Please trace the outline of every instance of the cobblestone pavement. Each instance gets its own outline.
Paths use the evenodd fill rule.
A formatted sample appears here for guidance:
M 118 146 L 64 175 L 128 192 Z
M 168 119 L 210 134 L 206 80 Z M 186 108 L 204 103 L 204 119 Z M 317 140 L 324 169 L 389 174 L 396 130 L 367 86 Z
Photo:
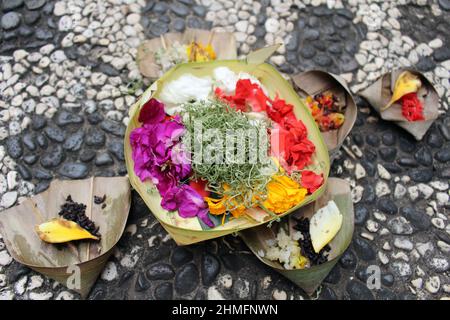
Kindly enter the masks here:
M 435 85 L 441 99 L 441 115 L 421 142 L 416 142 L 401 129 L 381 120 L 362 99 L 356 97 L 360 111 L 355 128 L 346 142 L 347 152 L 343 152 L 333 165 L 332 176 L 344 177 L 351 182 L 355 206 L 356 227 L 353 242 L 316 294 L 321 299 L 440 299 L 450 297 L 449 262 L 450 250 L 449 197 L 450 159 L 450 115 L 448 110 L 450 63 L 450 0 L 379 1 L 357 0 L 275 0 L 269 1 L 235 0 L 176 0 L 170 1 L 138 0 L 2 0 L 0 17 L 0 210 L 14 205 L 25 197 L 45 190 L 53 178 L 80 178 L 92 175 L 125 175 L 122 137 L 128 120 L 127 110 L 148 83 L 141 79 L 134 60 L 137 47 L 141 41 L 171 31 L 182 31 L 185 27 L 217 28 L 235 32 L 241 56 L 265 44 L 284 43 L 270 61 L 287 74 L 315 67 L 341 74 L 349 83 L 354 94 L 366 87 L 386 71 L 399 66 L 413 66 L 424 72 Z M 308 298 L 301 290 L 257 261 L 240 239 L 230 236 L 187 247 L 177 247 L 152 216 L 137 194 L 133 192 L 133 204 L 127 229 L 113 256 L 90 294 L 89 299 L 168 299 L 172 298 L 299 299 Z M 78 299 L 77 294 L 13 261 L 0 237 L 0 299 Z M 382 271 L 382 287 L 370 291 L 365 285 L 368 265 L 378 265 Z

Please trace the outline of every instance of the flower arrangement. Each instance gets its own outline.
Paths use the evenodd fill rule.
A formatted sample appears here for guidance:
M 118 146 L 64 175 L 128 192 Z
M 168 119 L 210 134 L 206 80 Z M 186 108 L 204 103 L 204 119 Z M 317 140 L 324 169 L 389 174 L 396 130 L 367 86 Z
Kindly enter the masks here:
M 253 65 L 246 61 L 212 61 L 180 64 L 174 67 L 148 89 L 130 113 L 130 120 L 125 139 L 126 162 L 131 182 L 163 226 L 179 244 L 189 244 L 235 232 L 277 219 L 314 200 L 323 192 L 329 169 L 329 158 L 320 133 L 307 107 L 277 71 L 265 63 Z
M 296 117 L 293 106 L 277 95 L 271 98 L 262 84 L 248 73 L 237 74 L 225 67 L 214 68 L 214 77 L 196 80 L 194 75 L 186 74 L 166 84 L 160 99 L 152 98 L 143 105 L 139 113 L 138 120 L 141 125 L 130 132 L 130 141 L 135 173 L 142 182 L 151 181 L 161 196 L 161 207 L 168 211 L 178 211 L 178 215 L 183 218 L 197 217 L 206 227 L 213 228 L 230 220 L 245 217 L 248 209 L 260 208 L 274 216 L 286 212 L 303 201 L 307 195 L 314 193 L 324 182 L 323 174 L 306 168 L 313 163 L 312 158 L 317 148 L 308 137 L 308 131 L 302 120 Z M 207 153 L 210 148 L 214 151 L 209 155 L 211 159 L 197 159 L 202 151 Z M 212 131 L 213 135 L 227 141 L 226 151 L 223 142 L 206 137 Z M 199 123 L 204 128 L 198 135 L 195 128 Z M 257 158 L 255 149 L 245 148 L 252 145 L 260 148 Z M 220 217 L 220 224 L 214 223 L 213 215 Z M 203 82 L 202 89 L 196 86 Z M 175 89 L 183 86 L 184 91 Z M 239 146 L 238 141 L 244 142 Z

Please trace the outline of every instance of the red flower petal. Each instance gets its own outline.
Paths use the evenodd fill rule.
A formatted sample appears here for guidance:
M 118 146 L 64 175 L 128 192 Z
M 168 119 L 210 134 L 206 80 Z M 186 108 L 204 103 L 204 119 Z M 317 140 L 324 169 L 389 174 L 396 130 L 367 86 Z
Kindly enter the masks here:
M 322 185 L 324 180 L 322 174 L 319 175 L 314 173 L 313 171 L 305 170 L 301 172 L 301 183 L 302 187 L 307 188 L 309 193 L 313 193 Z
M 152 98 L 144 104 L 144 105 L 141 109 L 139 114 L 138 121 L 145 124 L 154 124 L 162 122 L 165 118 L 166 115 L 164 109 L 164 104 L 153 98 Z

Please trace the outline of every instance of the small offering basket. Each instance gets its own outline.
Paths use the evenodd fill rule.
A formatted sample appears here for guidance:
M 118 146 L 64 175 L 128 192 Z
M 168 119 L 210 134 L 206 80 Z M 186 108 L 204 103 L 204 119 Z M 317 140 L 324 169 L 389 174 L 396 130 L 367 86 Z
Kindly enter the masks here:
M 349 245 L 353 236 L 354 226 L 354 214 L 350 188 L 349 184 L 345 180 L 336 178 L 329 178 L 327 186 L 323 195 L 314 202 L 297 210 L 291 215 L 285 218 L 289 220 L 287 225 L 291 225 L 293 220 L 297 217 L 304 217 L 311 218 L 316 211 L 333 199 L 343 216 L 343 222 L 340 230 L 329 244 L 330 250 L 327 262 L 302 269 L 287 270 L 278 262 L 269 260 L 261 256 L 261 253 L 266 251 L 269 247 L 267 241 L 275 239 L 277 234 L 273 231 L 278 227 L 276 223 L 271 226 L 264 225 L 240 232 L 239 235 L 250 249 L 263 263 L 289 279 L 305 291 L 308 295 L 312 295 L 321 283 L 330 272 Z

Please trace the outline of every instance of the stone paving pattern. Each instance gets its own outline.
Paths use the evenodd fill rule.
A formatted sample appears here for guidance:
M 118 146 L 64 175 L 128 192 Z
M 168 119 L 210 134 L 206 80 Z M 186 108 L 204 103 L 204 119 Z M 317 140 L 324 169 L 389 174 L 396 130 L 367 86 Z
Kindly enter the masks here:
M 397 66 L 412 66 L 422 71 L 435 85 L 441 99 L 441 115 L 420 143 L 399 128 L 380 119 L 362 99 L 355 95 L 359 109 L 357 122 L 340 155 L 332 167 L 331 175 L 346 178 L 352 185 L 356 227 L 353 242 L 313 298 L 326 299 L 448 299 L 450 295 L 449 264 L 450 249 L 449 198 L 450 158 L 450 115 L 448 111 L 450 66 L 450 0 L 402 0 L 397 1 L 337 0 L 261 0 L 174 0 L 170 1 L 134 0 L 2 0 L 0 10 L 0 210 L 13 206 L 28 196 L 45 190 L 53 178 L 80 178 L 93 175 L 111 176 L 125 174 L 122 137 L 128 120 L 127 111 L 149 83 L 141 77 L 134 61 L 137 47 L 142 40 L 173 31 L 182 31 L 187 27 L 214 28 L 235 32 L 240 56 L 267 44 L 285 43 L 269 61 L 287 75 L 311 68 L 319 68 L 344 76 L 355 94 L 369 85 L 385 72 Z M 127 229 L 112 257 L 90 294 L 88 299 L 307 299 L 306 294 L 286 279 L 262 265 L 249 251 L 239 238 L 230 236 L 187 247 L 178 247 L 155 220 L 138 195 L 133 191 L 132 206 Z M 79 299 L 77 294 L 13 261 L 0 237 L 0 299 Z M 369 265 L 380 266 L 382 273 L 380 290 L 369 290 L 365 284 Z

